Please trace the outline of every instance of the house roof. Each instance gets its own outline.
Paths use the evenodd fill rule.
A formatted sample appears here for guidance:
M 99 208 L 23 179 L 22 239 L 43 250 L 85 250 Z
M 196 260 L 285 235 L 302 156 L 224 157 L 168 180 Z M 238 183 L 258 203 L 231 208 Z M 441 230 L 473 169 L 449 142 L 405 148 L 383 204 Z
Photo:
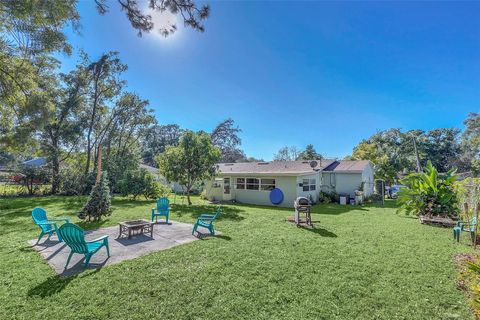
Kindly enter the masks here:
M 22 164 L 26 166 L 37 167 L 43 166 L 46 162 L 46 158 L 44 157 L 38 157 L 36 158 L 22 162 Z
M 260 162 L 225 163 L 217 164 L 217 172 L 224 174 L 247 174 L 270 175 L 298 175 L 311 173 L 315 171 L 326 171 L 327 168 L 332 168 L 330 171 L 361 172 L 370 161 L 338 161 L 331 159 L 324 159 L 322 160 L 294 161 L 282 161 Z M 316 164 L 312 169 L 311 162 L 316 161 Z M 341 170 L 335 170 L 337 166 L 341 166 Z M 348 164 L 343 164 L 344 162 L 348 162 Z
M 357 173 L 362 172 L 365 168 L 367 166 L 371 163 L 367 160 L 343 160 L 339 161 L 336 161 L 331 164 L 322 171 L 329 172 L 344 172 Z

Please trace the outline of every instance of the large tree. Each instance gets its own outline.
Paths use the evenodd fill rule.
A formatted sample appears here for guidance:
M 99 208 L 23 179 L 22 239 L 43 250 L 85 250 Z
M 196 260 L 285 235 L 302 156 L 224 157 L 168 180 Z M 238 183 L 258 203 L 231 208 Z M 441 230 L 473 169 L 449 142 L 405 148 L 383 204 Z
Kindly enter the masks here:
M 183 21 L 184 25 L 202 33 L 205 29 L 203 23 L 209 16 L 210 10 L 208 5 L 199 6 L 193 0 L 148 0 L 148 9 L 152 12 L 169 12 L 175 15 L 179 15 Z M 149 13 L 141 8 L 141 4 L 135 0 L 116 0 L 121 9 L 125 13 L 133 28 L 137 30 L 140 37 L 143 33 L 152 31 L 156 27 Z M 113 1 L 103 0 L 95 0 L 97 11 L 103 15 L 109 11 L 109 4 Z M 162 35 L 167 36 L 175 32 L 177 28 L 176 24 L 170 23 L 169 25 L 157 27 L 158 30 Z
M 221 155 L 220 150 L 213 145 L 211 141 L 211 137 L 207 134 L 202 132 L 197 133 L 187 130 L 182 136 L 178 146 L 168 146 L 165 152 L 157 157 L 157 161 L 160 171 L 167 181 L 171 182 L 175 181 L 185 186 L 189 206 L 191 204 L 190 193 L 193 186 L 197 183 L 209 178 L 213 173 L 214 164 L 218 161 Z
M 85 174 L 90 173 L 92 158 L 95 160 L 94 152 L 105 136 L 113 122 L 114 118 L 109 112 L 110 109 L 119 95 L 126 82 L 120 78 L 121 74 L 127 69 L 127 66 L 121 62 L 116 52 L 110 52 L 102 55 L 98 60 L 91 62 L 86 54 L 83 55 L 82 63 L 77 68 L 79 73 L 87 84 L 85 93 L 87 100 L 88 107 L 85 109 L 84 120 L 86 124 L 86 150 L 87 160 L 85 166 Z
M 246 158 L 245 154 L 239 147 L 241 144 L 241 140 L 239 136 L 241 129 L 235 125 L 234 119 L 228 118 L 217 125 L 214 129 L 211 134 L 212 143 L 221 150 L 221 155 L 220 162 L 227 163 L 240 161 Z
M 293 146 L 286 146 L 281 148 L 280 148 L 278 152 L 274 155 L 274 161 L 291 161 L 295 160 L 299 157 L 300 153 L 297 147 Z
M 145 131 L 145 135 L 142 141 L 142 156 L 144 163 L 152 166 L 156 166 L 155 159 L 154 159 L 156 155 L 164 152 L 167 146 L 177 146 L 179 142 L 181 136 L 184 130 L 180 128 L 180 126 L 176 124 L 160 125 L 156 124 L 151 126 Z
M 73 150 L 77 148 L 82 136 L 83 125 L 80 119 L 83 103 L 81 94 L 82 82 L 73 73 L 69 75 L 62 75 L 62 85 L 57 87 L 50 87 L 51 100 L 54 106 L 53 109 L 48 112 L 45 125 L 39 130 L 40 138 L 41 148 L 48 159 L 51 170 L 52 184 L 52 188 L 51 192 L 55 194 L 59 191 L 60 183 L 60 164 L 68 158 Z
M 463 165 L 468 167 L 477 174 L 480 174 L 480 113 L 470 113 L 464 122 L 465 129 L 462 134 L 461 139 L 462 156 L 461 159 Z
M 299 157 L 298 155 L 297 160 L 319 160 L 323 159 L 323 156 L 321 154 L 317 153 L 313 145 L 312 144 L 308 144 L 305 149 L 304 151 L 300 152 Z

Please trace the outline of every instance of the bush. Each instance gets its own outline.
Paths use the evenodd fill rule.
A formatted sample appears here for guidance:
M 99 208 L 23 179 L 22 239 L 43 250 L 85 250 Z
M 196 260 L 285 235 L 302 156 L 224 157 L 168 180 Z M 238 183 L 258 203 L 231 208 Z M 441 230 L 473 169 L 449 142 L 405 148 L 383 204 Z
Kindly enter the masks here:
M 319 203 L 323 203 L 325 204 L 338 202 L 337 201 L 338 196 L 336 192 L 329 192 L 321 191 L 319 195 Z
M 435 167 L 428 161 L 424 172 L 420 173 L 412 173 L 400 182 L 407 187 L 401 189 L 398 193 L 397 203 L 401 206 L 398 211 L 403 211 L 407 214 L 424 215 L 428 217 L 438 216 L 443 217 L 448 217 L 452 218 L 457 216 L 457 201 L 456 194 L 454 190 L 454 182 L 456 181 L 455 170 L 451 170 L 444 174 L 439 174 Z
M 130 170 L 125 173 L 123 178 L 119 181 L 118 186 L 119 191 L 121 195 L 126 197 L 131 196 L 135 199 L 139 196 L 143 195 L 147 199 L 156 199 L 160 197 L 168 196 L 171 190 L 164 185 L 156 181 L 154 176 L 144 169 L 140 169 L 136 170 Z
M 476 214 L 475 209 L 477 208 L 480 197 L 480 178 L 468 178 L 462 181 L 459 181 L 454 184 L 454 188 L 457 196 L 458 203 L 458 207 L 460 214 L 462 220 L 466 221 L 470 221 Z
M 83 209 L 77 216 L 81 219 L 96 220 L 100 220 L 102 216 L 111 214 L 111 200 L 110 189 L 108 185 L 108 180 L 106 171 L 101 176 L 99 183 L 95 184 L 92 190 L 88 200 Z

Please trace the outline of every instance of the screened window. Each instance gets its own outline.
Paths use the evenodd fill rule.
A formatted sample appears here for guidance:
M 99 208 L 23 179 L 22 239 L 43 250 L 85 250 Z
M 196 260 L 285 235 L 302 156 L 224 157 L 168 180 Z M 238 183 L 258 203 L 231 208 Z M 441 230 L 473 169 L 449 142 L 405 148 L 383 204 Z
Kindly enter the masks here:
M 247 178 L 246 181 L 246 189 L 249 190 L 259 190 L 260 183 L 259 179 L 255 178 Z
M 261 190 L 264 190 L 269 191 L 274 189 L 275 187 L 275 179 L 261 179 Z
M 314 179 L 303 179 L 303 181 L 302 185 L 303 191 L 312 191 L 316 190 L 316 180 Z
M 241 190 L 245 189 L 245 178 L 236 178 L 236 189 L 243 189 Z

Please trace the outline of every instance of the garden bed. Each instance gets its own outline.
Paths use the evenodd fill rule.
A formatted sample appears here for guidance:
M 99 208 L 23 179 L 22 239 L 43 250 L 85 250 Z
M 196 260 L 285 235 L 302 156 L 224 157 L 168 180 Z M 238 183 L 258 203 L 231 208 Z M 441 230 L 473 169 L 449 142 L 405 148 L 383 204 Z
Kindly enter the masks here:
M 421 224 L 433 225 L 436 226 L 448 228 L 452 228 L 457 224 L 457 220 L 454 220 L 450 218 L 436 217 L 431 217 L 431 218 L 421 215 L 419 217 Z

